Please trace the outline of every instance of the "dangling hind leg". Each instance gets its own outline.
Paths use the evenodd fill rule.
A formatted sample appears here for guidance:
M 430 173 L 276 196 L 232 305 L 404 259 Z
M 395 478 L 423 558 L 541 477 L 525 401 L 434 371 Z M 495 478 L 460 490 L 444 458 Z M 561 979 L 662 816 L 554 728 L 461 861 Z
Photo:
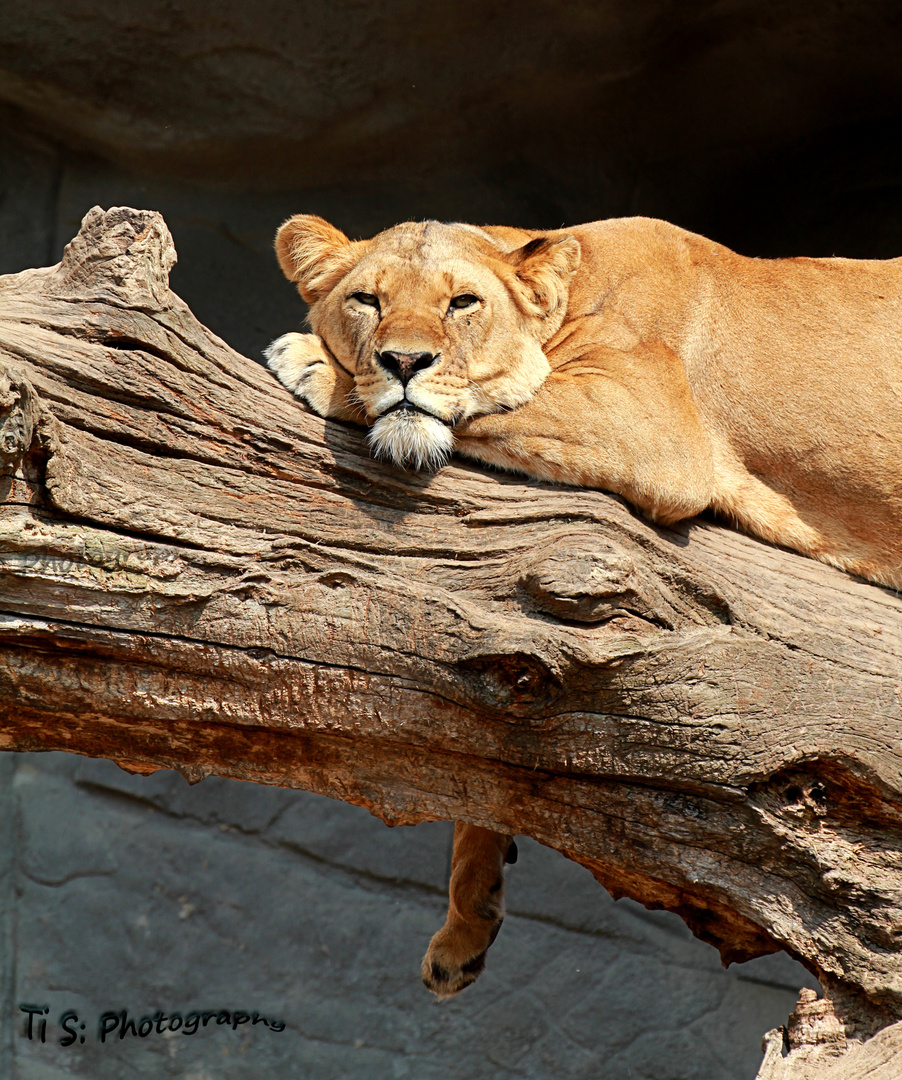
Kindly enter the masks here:
M 464 823 L 457 822 L 454 835 L 448 912 L 444 926 L 433 936 L 422 964 L 423 983 L 440 999 L 450 997 L 474 982 L 485 966 L 486 952 L 496 937 L 504 917 L 504 864 L 516 861 L 517 851 L 511 836 Z

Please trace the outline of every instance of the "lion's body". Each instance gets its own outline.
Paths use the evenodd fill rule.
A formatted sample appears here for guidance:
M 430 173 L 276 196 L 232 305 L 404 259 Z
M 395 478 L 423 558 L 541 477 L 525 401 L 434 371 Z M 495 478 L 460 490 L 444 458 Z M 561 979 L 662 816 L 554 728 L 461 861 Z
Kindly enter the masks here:
M 402 465 L 435 466 L 455 450 L 469 457 L 536 477 L 618 492 L 657 522 L 672 523 L 711 507 L 752 533 L 889 586 L 902 589 L 902 260 L 750 259 L 665 222 L 639 218 L 602 221 L 556 233 L 425 223 L 400 226 L 356 244 L 319 218 L 299 216 L 281 226 L 276 245 L 281 266 L 311 305 L 312 335 L 288 334 L 270 347 L 270 368 L 321 415 L 368 423 L 374 450 Z M 501 917 L 501 869 L 509 838 L 459 825 L 448 921 L 426 954 L 423 979 L 442 996 L 471 982 Z
M 467 456 L 537 477 L 617 491 L 658 522 L 670 523 L 710 507 L 750 532 L 893 587 L 902 584 L 902 260 L 750 259 L 665 222 L 636 218 L 597 222 L 560 233 L 426 224 L 399 226 L 367 242 L 324 245 L 314 266 L 340 259 L 323 293 L 308 290 L 315 336 L 289 335 L 293 346 L 270 361 L 284 380 L 321 413 L 374 423 L 375 446 L 401 463 L 427 464 L 454 449 Z M 380 349 L 404 355 L 436 354 L 438 359 L 404 386 L 372 358 Z M 475 311 L 442 312 L 451 294 L 462 288 L 481 300 Z M 380 301 L 370 312 L 347 298 L 352 290 Z M 391 412 L 405 394 L 418 411 Z
M 558 445 L 526 446 L 534 474 L 597 487 L 612 487 L 606 473 L 627 466 L 613 488 L 661 521 L 709 507 L 732 518 L 747 531 L 896 587 L 902 586 L 902 258 L 885 262 L 836 259 L 757 260 L 741 257 L 719 245 L 662 222 L 627 218 L 570 230 L 580 242 L 583 260 L 573 280 L 564 325 L 544 346 L 552 371 L 534 402 L 548 394 L 547 418 L 556 421 L 534 434 Z M 610 462 L 604 444 L 614 426 L 617 458 Z M 504 465 L 505 446 L 477 455 Z M 592 427 L 596 439 L 590 447 L 577 433 L 580 427 Z M 595 384 L 587 391 L 561 387 L 558 380 Z

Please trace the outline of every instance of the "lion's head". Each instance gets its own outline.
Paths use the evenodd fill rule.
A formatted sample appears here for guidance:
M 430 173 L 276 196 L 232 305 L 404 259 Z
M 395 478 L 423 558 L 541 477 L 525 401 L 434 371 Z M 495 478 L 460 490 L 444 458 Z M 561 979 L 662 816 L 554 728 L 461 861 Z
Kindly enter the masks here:
M 277 234 L 276 249 L 281 267 L 310 306 L 310 325 L 339 363 L 354 379 L 354 395 L 371 423 L 370 442 L 375 453 L 403 465 L 419 468 L 440 466 L 454 447 L 453 427 L 476 415 L 517 408 L 533 396 L 550 370 L 541 346 L 556 332 L 564 318 L 570 281 L 581 260 L 578 240 L 570 236 L 538 237 L 511 251 L 482 228 L 429 222 L 401 224 L 367 241 L 353 242 L 320 217 L 299 214 L 284 223 Z

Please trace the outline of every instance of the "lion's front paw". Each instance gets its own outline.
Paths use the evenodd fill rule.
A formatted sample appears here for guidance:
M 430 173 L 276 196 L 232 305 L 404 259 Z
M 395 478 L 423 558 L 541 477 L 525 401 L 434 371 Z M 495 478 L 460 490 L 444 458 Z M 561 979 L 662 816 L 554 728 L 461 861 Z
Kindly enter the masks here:
M 304 401 L 320 416 L 359 421 L 363 419 L 361 410 L 350 403 L 349 396 L 354 388 L 353 380 L 326 350 L 321 340 L 314 334 L 289 333 L 275 340 L 264 352 L 269 368 L 287 388 Z
M 328 362 L 328 357 L 319 338 L 311 334 L 288 333 L 273 341 L 264 353 L 269 368 L 290 391 L 297 392 L 301 384 L 317 366 Z

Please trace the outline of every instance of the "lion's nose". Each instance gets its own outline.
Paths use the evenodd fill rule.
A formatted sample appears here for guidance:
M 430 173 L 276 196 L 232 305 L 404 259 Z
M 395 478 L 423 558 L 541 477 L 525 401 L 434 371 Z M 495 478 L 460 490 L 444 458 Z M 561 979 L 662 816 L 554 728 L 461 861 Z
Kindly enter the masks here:
M 435 364 L 440 354 L 428 352 L 408 353 L 387 350 L 376 353 L 376 359 L 383 368 L 397 377 L 404 387 L 415 374 Z

